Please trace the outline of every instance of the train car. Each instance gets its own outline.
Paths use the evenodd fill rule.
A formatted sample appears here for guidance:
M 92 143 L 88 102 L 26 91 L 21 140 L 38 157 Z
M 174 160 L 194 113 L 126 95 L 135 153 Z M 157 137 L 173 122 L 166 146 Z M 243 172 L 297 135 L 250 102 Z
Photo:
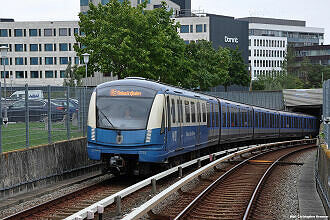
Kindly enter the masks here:
M 194 92 L 138 78 L 127 79 L 108 82 L 97 86 L 91 97 L 88 116 L 88 127 L 87 131 L 88 141 L 87 151 L 90 159 L 102 161 L 104 165 L 104 172 L 110 172 L 116 174 L 131 172 L 135 174 L 146 174 L 159 169 L 159 166 L 172 166 L 207 153 L 227 147 L 232 147 L 239 143 L 244 143 L 256 140 L 269 140 L 281 137 L 301 137 L 315 133 L 317 129 L 316 118 L 310 116 L 280 112 L 272 110 L 241 104 Z M 284 127 L 288 122 L 290 127 Z

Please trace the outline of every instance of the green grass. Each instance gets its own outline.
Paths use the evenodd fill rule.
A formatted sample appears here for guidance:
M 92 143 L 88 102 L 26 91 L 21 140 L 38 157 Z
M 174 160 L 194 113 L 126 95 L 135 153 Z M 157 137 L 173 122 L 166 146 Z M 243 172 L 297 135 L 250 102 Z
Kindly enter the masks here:
M 16 123 L 14 124 L 8 124 L 6 128 L 3 124 L 2 127 L 2 151 L 6 152 L 14 150 L 26 148 L 26 130 L 25 123 Z M 42 122 L 29 122 L 29 147 L 45 144 L 48 144 L 48 132 L 47 125 Z M 67 131 L 65 122 L 52 122 L 52 126 L 51 139 L 52 143 L 63 140 L 67 140 Z M 70 138 L 81 137 L 83 136 L 82 131 L 76 126 L 74 126 L 70 121 Z

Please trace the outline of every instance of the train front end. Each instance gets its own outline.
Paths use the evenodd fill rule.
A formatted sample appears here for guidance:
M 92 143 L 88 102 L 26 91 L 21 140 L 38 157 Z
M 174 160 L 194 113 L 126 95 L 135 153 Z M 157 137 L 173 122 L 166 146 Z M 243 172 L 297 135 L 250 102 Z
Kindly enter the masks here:
M 104 172 L 110 172 L 116 174 L 126 173 L 131 171 L 137 174 L 141 174 L 142 164 L 149 163 L 157 163 L 163 161 L 163 153 L 164 137 L 160 136 L 161 116 L 160 109 L 162 109 L 163 95 L 157 95 L 157 90 L 141 85 L 136 85 L 136 80 L 120 80 L 113 83 L 102 84 L 96 88 L 92 95 L 89 108 L 88 121 L 88 155 L 91 160 L 101 160 L 104 165 Z

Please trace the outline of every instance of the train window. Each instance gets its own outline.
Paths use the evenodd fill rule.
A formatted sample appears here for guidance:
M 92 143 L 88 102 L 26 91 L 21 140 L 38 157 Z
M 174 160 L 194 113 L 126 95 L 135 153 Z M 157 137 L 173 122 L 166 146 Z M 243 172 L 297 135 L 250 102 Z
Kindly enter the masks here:
M 207 127 L 210 127 L 211 123 L 210 108 L 210 103 L 208 103 L 206 104 L 207 110 Z
M 191 121 L 192 123 L 196 122 L 196 114 L 195 103 L 193 102 L 191 102 L 191 114 L 192 120 Z
M 171 114 L 170 110 L 171 112 L 170 104 L 170 100 L 168 95 L 167 97 L 167 116 L 168 128 L 169 132 L 171 129 L 171 119 L 170 121 L 171 117 Z
M 222 120 L 221 118 L 222 122 L 222 127 L 226 127 L 226 112 L 227 110 L 226 105 L 222 105 Z
M 253 111 L 250 110 L 249 113 L 249 127 L 252 127 L 253 117 Z
M 215 110 L 216 118 L 215 116 L 216 120 L 216 127 L 219 127 L 219 106 L 217 103 L 215 106 Z
M 197 121 L 200 122 L 201 122 L 201 107 L 199 102 L 197 102 Z
M 171 108 L 172 122 L 175 123 L 176 121 L 176 114 L 175 107 L 175 103 L 174 99 L 171 99 L 172 104 L 171 102 Z
M 181 99 L 180 101 L 180 105 L 181 119 L 182 124 L 183 122 L 183 103 Z
M 211 104 L 211 110 L 212 118 L 212 122 L 211 126 L 214 127 L 215 127 L 215 121 L 216 123 L 215 119 L 216 121 L 215 116 L 215 109 L 214 104 Z
M 207 117 L 206 114 L 206 108 L 205 103 L 202 103 L 203 115 L 203 122 L 206 122 Z
M 230 127 L 231 119 L 230 109 L 228 105 L 226 107 L 226 112 L 227 120 L 226 124 L 227 122 L 227 127 Z
M 232 107 L 230 107 L 231 117 L 231 127 L 235 127 L 235 109 Z
M 181 121 L 181 109 L 180 102 L 181 101 L 177 100 L 177 104 L 178 116 L 178 123 L 182 122 Z
M 185 109 L 186 119 L 186 123 L 190 123 L 190 113 L 189 102 L 187 101 L 185 101 Z
M 254 125 L 257 129 L 259 126 L 259 117 L 258 112 L 255 111 L 255 125 Z

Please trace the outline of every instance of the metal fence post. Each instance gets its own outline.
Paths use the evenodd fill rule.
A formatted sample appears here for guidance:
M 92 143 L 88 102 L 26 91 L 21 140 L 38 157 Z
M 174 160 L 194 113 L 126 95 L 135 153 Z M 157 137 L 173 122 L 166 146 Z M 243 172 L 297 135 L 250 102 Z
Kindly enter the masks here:
M 2 96 L 1 91 L 2 93 L 1 88 L 1 81 L 0 83 L 0 120 L 1 118 L 0 123 L 0 154 L 1 154 L 3 150 L 2 149 L 2 126 L 3 122 L 2 111 L 2 99 L 1 101 Z
M 48 92 L 47 90 L 48 96 L 48 105 L 47 114 L 48 118 L 47 116 L 48 124 L 48 143 L 50 144 L 52 143 L 51 128 L 52 127 L 51 124 L 51 103 L 50 105 L 51 99 L 51 88 L 49 84 L 48 86 Z
M 30 147 L 29 146 L 29 112 L 28 97 L 29 99 L 28 94 L 28 84 L 25 84 L 25 108 L 26 106 L 25 111 L 26 109 L 25 113 L 25 117 L 26 133 L 26 148 Z
M 69 100 L 70 92 L 70 88 L 71 87 L 67 86 L 66 97 L 67 95 L 66 102 L 66 107 L 67 105 L 66 112 L 66 121 L 67 135 L 67 139 L 70 140 L 70 109 Z

